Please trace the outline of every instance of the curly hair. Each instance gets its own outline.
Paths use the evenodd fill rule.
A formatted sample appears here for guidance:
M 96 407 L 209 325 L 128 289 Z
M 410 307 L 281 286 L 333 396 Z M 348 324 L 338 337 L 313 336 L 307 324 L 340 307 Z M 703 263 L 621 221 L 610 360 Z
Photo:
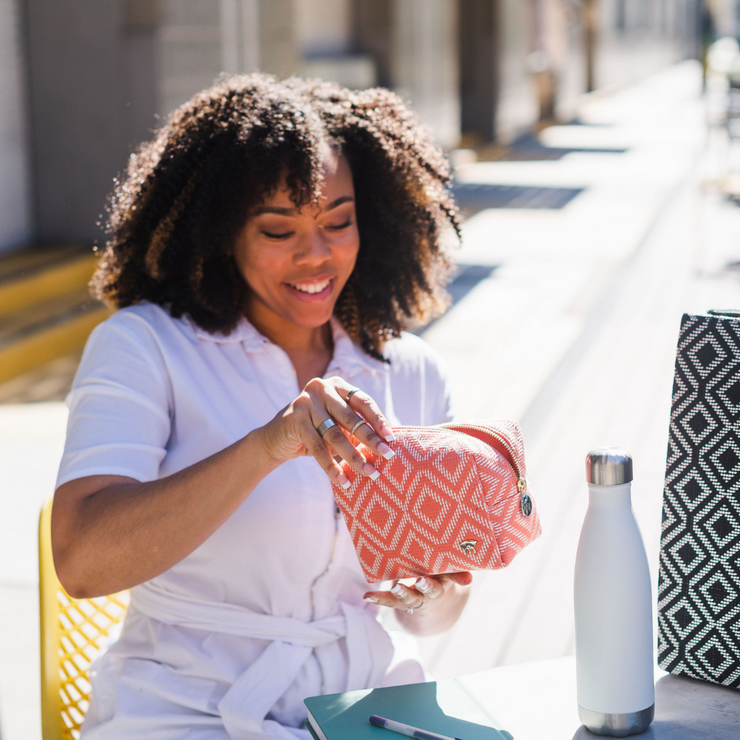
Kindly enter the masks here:
M 94 295 L 116 309 L 146 300 L 163 306 L 176 318 L 186 315 L 205 331 L 229 334 L 243 314 L 248 288 L 232 257 L 234 239 L 253 209 L 275 192 L 284 178 L 297 208 L 318 201 L 322 184 L 322 163 L 327 144 L 337 147 L 348 160 L 353 177 L 360 246 L 355 268 L 337 301 L 334 312 L 355 342 L 371 355 L 380 359 L 384 342 L 412 323 L 422 323 L 445 309 L 447 296 L 444 287 L 451 265 L 439 238 L 450 225 L 460 238 L 459 215 L 450 191 L 450 168 L 443 153 L 399 96 L 383 88 L 353 91 L 332 83 L 294 78 L 281 81 L 267 74 L 224 76 L 174 112 L 152 140 L 132 154 L 125 175 L 117 180 L 107 208 L 108 241 L 91 285 Z

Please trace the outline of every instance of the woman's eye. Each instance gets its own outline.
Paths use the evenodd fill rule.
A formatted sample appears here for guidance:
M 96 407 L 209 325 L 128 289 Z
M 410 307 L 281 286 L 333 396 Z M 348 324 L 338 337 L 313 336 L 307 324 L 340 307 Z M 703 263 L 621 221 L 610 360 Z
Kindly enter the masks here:
M 269 238 L 279 240 L 287 239 L 293 235 L 293 232 L 279 233 L 275 233 L 266 231 L 262 231 L 263 235 Z
M 352 225 L 352 219 L 350 218 L 345 222 L 341 224 L 331 225 L 325 227 L 330 230 L 334 230 L 336 231 L 340 230 L 345 229 Z

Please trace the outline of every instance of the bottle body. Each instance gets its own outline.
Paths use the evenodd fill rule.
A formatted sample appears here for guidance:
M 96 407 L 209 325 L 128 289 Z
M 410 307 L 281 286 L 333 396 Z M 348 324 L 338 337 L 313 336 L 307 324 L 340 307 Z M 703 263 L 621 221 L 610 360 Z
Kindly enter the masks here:
M 652 719 L 654 702 L 652 600 L 649 570 L 643 542 L 632 512 L 630 482 L 617 485 L 589 484 L 590 500 L 579 543 L 575 575 L 575 616 L 577 683 L 579 714 L 584 725 L 593 732 L 618 736 L 637 733 L 646 729 Z

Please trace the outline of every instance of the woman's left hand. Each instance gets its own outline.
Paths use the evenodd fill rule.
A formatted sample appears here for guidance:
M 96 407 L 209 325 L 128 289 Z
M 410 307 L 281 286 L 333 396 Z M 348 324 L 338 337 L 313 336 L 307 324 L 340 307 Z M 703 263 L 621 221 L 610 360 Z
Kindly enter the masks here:
M 397 581 L 389 591 L 373 591 L 365 593 L 364 600 L 403 611 L 397 615 L 399 620 L 408 630 L 417 634 L 435 634 L 449 628 L 457 619 L 467 599 L 468 587 L 472 581 L 472 574 L 467 571 L 419 577 L 412 586 L 407 586 Z

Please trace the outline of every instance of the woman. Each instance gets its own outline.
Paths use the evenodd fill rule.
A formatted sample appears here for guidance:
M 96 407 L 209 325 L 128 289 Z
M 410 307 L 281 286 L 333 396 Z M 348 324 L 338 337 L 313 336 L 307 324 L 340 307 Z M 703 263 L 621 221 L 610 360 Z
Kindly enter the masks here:
M 98 660 L 93 671 L 93 701 L 83 729 L 84 738 L 255 738 L 260 737 L 305 738 L 305 696 L 424 679 L 418 663 L 409 661 L 390 668 L 394 648 L 377 619 L 379 606 L 395 608 L 402 626 L 414 634 L 433 634 L 451 627 L 465 604 L 470 573 L 442 575 L 378 592 L 365 581 L 330 486 L 348 484 L 342 465 L 375 479 L 380 473 L 362 456 L 363 446 L 391 458 L 394 424 L 435 424 L 451 418 L 448 385 L 437 359 L 418 337 L 400 333 L 406 322 L 422 320 L 439 310 L 447 262 L 438 242 L 446 223 L 459 230 L 445 159 L 397 96 L 382 89 L 354 93 L 331 84 L 254 75 L 223 79 L 178 110 L 153 140 L 132 157 L 126 176 L 116 186 L 110 210 L 110 240 L 93 283 L 98 295 L 120 310 L 91 334 L 69 400 L 70 420 L 52 516 L 53 551 L 59 578 L 72 596 L 87 597 L 132 588 L 131 603 L 120 637 Z

